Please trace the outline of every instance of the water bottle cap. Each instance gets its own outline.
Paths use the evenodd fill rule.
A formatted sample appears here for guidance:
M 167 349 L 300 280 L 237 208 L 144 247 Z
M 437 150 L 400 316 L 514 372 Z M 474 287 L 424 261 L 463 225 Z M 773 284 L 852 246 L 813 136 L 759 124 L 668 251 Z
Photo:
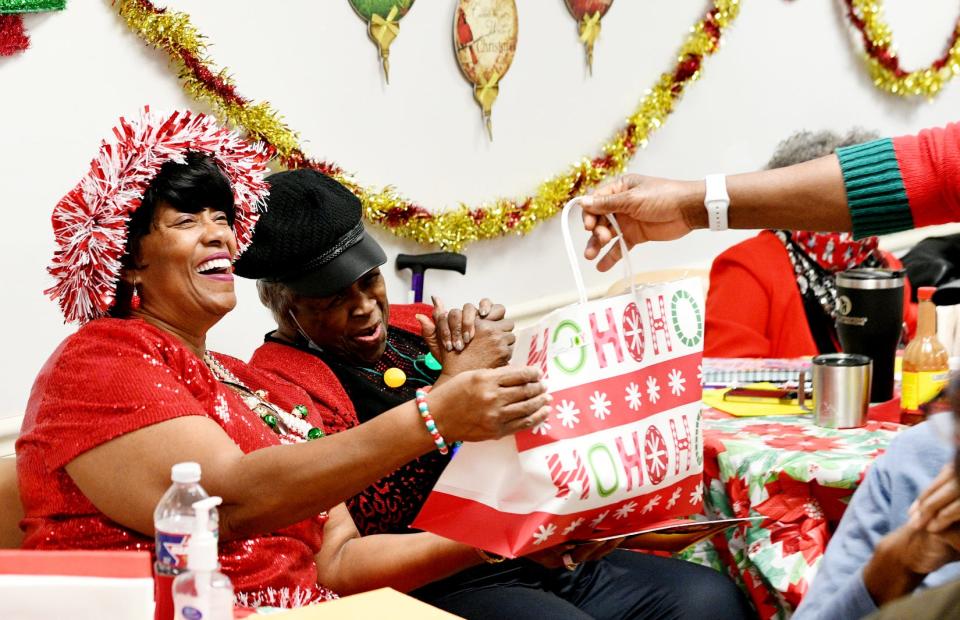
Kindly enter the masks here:
M 200 481 L 201 475 L 201 468 L 199 464 L 195 462 L 184 462 L 173 465 L 171 472 L 171 478 L 173 482 L 180 483 L 195 483 Z

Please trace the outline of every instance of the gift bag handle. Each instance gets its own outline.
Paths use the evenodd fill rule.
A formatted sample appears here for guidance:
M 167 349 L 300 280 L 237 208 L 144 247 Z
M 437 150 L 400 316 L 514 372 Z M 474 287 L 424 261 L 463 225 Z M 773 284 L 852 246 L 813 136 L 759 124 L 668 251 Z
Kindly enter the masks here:
M 561 215 L 561 222 L 562 234 L 567 255 L 579 296 L 579 303 L 583 304 L 588 301 L 586 289 L 580 269 L 577 255 L 573 245 L 569 227 L 569 214 L 574 205 L 579 206 L 579 198 L 573 198 L 564 205 Z M 622 252 L 622 260 L 632 294 L 636 297 L 638 293 L 634 277 L 634 273 L 629 255 L 629 251 L 616 218 L 611 214 L 607 214 L 607 218 L 615 232 Z

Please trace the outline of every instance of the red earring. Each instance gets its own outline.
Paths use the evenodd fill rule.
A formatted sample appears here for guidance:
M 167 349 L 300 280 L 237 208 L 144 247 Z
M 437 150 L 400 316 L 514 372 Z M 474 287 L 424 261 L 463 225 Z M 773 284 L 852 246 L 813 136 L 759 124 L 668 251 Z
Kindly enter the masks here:
M 141 305 L 141 299 L 138 293 L 136 283 L 134 283 L 132 295 L 130 303 L 130 309 L 134 311 L 138 310 Z

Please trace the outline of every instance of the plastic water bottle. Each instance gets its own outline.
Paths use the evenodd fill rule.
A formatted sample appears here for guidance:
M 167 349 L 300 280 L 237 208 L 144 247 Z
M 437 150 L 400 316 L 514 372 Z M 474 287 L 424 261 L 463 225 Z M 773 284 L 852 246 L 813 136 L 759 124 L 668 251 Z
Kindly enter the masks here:
M 193 506 L 195 502 L 209 497 L 199 483 L 201 475 L 200 464 L 193 462 L 176 463 L 172 468 L 171 475 L 173 483 L 160 500 L 154 513 L 156 552 L 156 575 L 161 576 L 175 576 L 187 570 L 187 555 L 191 536 L 195 529 L 196 514 Z M 216 539 L 218 533 L 218 514 L 215 508 L 210 510 L 209 528 Z
M 188 553 L 188 570 L 176 577 L 173 583 L 173 602 L 176 620 L 233 620 L 233 611 L 234 594 L 230 579 L 218 571 L 217 539 L 209 527 L 208 518 L 210 514 L 216 512 L 215 506 L 220 504 L 221 497 L 212 497 L 195 502 L 193 506 L 196 514 L 194 531 L 191 538 Z

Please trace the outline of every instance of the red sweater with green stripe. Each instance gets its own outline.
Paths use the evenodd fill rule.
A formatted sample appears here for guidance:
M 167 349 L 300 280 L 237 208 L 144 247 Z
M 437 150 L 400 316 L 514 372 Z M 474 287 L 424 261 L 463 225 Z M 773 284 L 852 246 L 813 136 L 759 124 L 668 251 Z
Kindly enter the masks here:
M 836 150 L 841 167 L 855 234 L 858 238 L 948 222 L 960 221 L 960 124 L 952 123 L 942 128 L 926 129 L 915 135 L 875 141 Z

